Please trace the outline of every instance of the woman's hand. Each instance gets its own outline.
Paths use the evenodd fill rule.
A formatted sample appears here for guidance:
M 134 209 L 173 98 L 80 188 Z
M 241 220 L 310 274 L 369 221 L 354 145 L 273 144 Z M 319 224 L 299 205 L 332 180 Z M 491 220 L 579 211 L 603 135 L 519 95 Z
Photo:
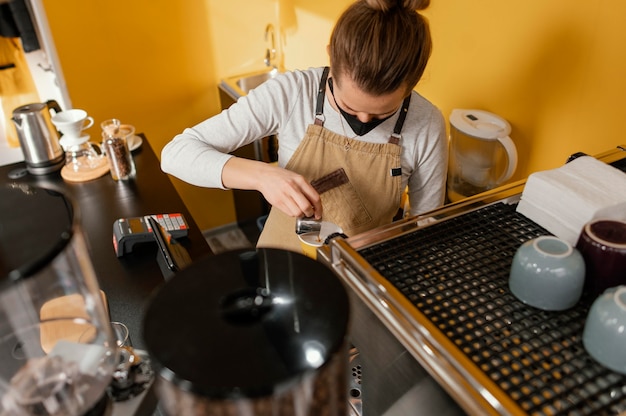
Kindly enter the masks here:
M 317 192 L 303 176 L 293 172 L 264 162 L 236 157 L 232 157 L 225 165 L 222 172 L 222 182 L 225 187 L 233 189 L 256 190 L 262 193 L 266 200 L 272 205 L 292 217 L 313 216 L 317 219 L 322 219 L 322 209 L 321 198 Z

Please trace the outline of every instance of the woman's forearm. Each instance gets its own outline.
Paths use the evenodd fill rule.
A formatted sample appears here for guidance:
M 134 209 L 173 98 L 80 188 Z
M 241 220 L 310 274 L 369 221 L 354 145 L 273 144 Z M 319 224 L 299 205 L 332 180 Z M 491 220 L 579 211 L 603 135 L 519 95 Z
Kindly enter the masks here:
M 318 219 L 322 217 L 322 208 L 320 196 L 305 178 L 294 172 L 264 162 L 236 157 L 232 157 L 226 163 L 222 171 L 222 183 L 224 187 L 233 189 L 256 190 L 262 193 L 268 202 L 288 215 L 296 217 L 303 216 L 314 216 Z

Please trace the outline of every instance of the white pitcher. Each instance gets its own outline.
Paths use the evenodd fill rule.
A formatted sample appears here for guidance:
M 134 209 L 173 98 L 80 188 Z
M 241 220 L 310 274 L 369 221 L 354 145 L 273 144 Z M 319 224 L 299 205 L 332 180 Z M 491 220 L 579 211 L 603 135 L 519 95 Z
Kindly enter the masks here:
M 482 110 L 460 109 L 454 109 L 450 116 L 450 154 L 447 185 L 448 199 L 453 202 L 494 188 L 502 184 L 511 178 L 517 167 L 518 157 L 516 147 L 509 135 L 511 131 L 511 126 L 506 120 L 499 116 Z

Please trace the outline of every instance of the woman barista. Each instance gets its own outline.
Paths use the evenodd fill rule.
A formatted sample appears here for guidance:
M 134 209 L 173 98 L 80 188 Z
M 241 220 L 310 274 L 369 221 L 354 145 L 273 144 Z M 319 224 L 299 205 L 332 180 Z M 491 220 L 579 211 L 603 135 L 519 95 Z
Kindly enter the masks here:
M 295 232 L 295 218 L 303 216 L 321 218 L 339 225 L 350 236 L 391 222 L 399 207 L 403 190 L 408 185 L 412 216 L 433 209 L 443 204 L 447 163 L 447 145 L 444 120 L 439 110 L 413 90 L 422 75 L 431 51 L 431 40 L 427 22 L 417 11 L 428 6 L 429 0 L 359 0 L 348 8 L 339 19 L 332 33 L 329 47 L 330 67 L 288 72 L 262 84 L 222 113 L 184 131 L 164 147 L 162 154 L 162 170 L 194 185 L 227 189 L 259 190 L 273 207 L 257 245 L 300 251 L 300 244 Z M 277 135 L 279 140 L 278 166 L 232 156 L 228 152 L 271 135 Z

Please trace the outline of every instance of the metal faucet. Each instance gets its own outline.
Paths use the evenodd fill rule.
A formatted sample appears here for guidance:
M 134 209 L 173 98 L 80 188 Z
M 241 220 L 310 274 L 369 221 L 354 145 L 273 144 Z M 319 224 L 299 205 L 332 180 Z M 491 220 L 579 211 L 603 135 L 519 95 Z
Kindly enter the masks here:
M 264 61 L 265 65 L 269 67 L 276 67 L 275 61 L 276 57 L 275 33 L 273 24 L 267 24 L 265 31 L 265 41 L 268 41 L 268 37 L 271 37 L 270 47 L 266 49 L 266 53 Z

